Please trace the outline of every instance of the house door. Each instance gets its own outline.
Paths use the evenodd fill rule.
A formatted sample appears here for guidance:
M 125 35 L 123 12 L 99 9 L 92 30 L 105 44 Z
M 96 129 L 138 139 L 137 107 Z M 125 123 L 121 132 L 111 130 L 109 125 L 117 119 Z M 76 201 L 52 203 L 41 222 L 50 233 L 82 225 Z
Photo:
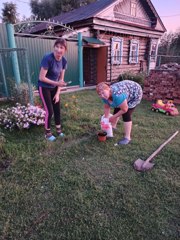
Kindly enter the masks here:
M 105 81 L 106 81 L 107 73 L 107 47 L 102 47 L 98 48 L 84 48 L 83 51 L 83 65 L 84 73 L 83 71 L 84 77 L 84 82 L 86 86 L 91 85 L 95 85 L 100 82 Z
M 97 85 L 99 83 L 107 80 L 107 55 L 108 57 L 107 52 L 108 52 L 107 49 L 109 49 L 105 46 L 106 47 L 101 47 L 97 49 L 97 83 L 96 81 Z

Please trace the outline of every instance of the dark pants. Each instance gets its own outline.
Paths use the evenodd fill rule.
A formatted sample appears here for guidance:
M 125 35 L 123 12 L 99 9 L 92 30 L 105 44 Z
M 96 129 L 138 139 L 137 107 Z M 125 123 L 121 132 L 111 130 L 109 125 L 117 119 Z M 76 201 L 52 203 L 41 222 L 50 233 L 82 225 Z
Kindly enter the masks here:
M 54 103 L 54 101 L 53 99 L 57 91 L 57 87 L 53 88 L 51 88 L 39 87 L 39 90 L 40 96 L 42 100 L 44 106 L 45 112 L 46 110 L 45 121 L 45 129 L 50 129 L 51 125 L 51 120 L 54 112 L 55 125 L 60 125 L 61 121 L 60 114 L 60 102 Z
M 122 114 L 123 122 L 128 122 L 132 121 L 131 116 L 135 108 L 136 107 L 128 109 L 128 111 L 126 113 Z M 115 114 L 121 110 L 120 108 L 114 108 L 114 113 L 112 114 Z

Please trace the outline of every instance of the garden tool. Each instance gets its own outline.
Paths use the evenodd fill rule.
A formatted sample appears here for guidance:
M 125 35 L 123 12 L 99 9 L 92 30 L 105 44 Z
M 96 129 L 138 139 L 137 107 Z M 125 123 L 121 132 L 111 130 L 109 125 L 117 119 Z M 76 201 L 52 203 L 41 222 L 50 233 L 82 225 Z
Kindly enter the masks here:
M 164 143 L 160 145 L 160 147 L 147 158 L 147 160 L 138 159 L 134 162 L 134 166 L 135 170 L 140 171 L 147 171 L 152 169 L 154 165 L 154 163 L 152 163 L 153 158 L 159 153 L 164 146 L 168 143 L 177 135 L 179 131 L 176 131 L 172 136 L 167 139 Z

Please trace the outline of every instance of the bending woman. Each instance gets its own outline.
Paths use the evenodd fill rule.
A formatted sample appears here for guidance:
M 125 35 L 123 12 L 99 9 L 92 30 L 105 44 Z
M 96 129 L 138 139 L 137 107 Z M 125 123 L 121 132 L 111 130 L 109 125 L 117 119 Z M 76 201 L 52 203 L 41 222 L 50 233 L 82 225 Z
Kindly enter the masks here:
M 112 124 L 113 128 L 116 128 L 117 123 L 120 117 L 122 116 L 124 124 L 124 137 L 117 143 L 120 144 L 128 144 L 131 140 L 132 120 L 131 116 L 136 106 L 141 102 L 142 96 L 142 90 L 141 86 L 137 83 L 133 81 L 127 80 L 126 80 L 116 83 L 115 83 L 110 86 L 104 82 L 98 84 L 96 88 L 97 92 L 99 96 L 103 100 L 104 104 L 104 114 L 106 118 L 108 118 L 110 113 L 110 107 L 114 108 L 114 112 L 113 116 L 110 117 L 109 120 Z

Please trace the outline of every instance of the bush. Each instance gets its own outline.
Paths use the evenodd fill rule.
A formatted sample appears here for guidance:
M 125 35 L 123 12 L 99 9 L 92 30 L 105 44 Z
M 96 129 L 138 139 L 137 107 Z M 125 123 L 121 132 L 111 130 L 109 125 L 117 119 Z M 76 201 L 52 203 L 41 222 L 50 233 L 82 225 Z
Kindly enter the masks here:
M 30 101 L 30 96 L 29 87 L 27 83 L 22 83 L 18 85 L 15 85 L 12 90 L 12 95 L 14 102 L 17 102 L 21 104 L 27 105 Z M 33 92 L 33 86 L 31 86 L 32 90 Z
M 124 72 L 123 74 L 120 74 L 117 80 L 117 81 L 128 80 L 132 80 L 140 84 L 142 88 L 144 84 L 144 80 L 146 76 L 146 74 L 144 73 L 138 73 L 136 74 L 130 71 L 126 71 L 128 72 Z

